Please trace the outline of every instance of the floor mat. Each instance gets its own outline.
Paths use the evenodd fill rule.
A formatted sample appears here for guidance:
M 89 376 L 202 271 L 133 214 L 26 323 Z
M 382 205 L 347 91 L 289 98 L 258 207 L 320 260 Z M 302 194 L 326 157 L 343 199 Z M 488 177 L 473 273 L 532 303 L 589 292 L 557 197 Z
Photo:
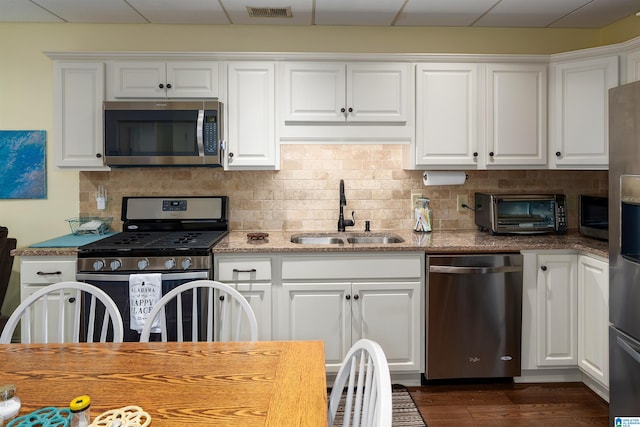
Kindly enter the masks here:
M 392 422 L 392 427 L 425 427 L 427 426 L 423 419 L 406 387 L 399 385 L 392 385 L 392 403 L 393 407 Z M 338 408 L 335 421 L 335 425 L 342 425 L 342 419 L 344 408 L 344 393 L 343 398 Z

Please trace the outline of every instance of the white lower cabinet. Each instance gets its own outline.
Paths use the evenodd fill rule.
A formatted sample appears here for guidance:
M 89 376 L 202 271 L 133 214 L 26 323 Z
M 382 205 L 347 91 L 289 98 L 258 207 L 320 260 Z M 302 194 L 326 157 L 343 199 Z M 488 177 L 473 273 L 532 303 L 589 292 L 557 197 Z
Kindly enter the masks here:
M 538 331 L 537 342 L 537 365 L 542 366 L 577 365 L 577 254 L 538 254 L 537 291 L 537 327 Z
M 64 281 L 75 281 L 76 269 L 76 256 L 34 256 L 32 257 L 22 257 L 20 266 L 21 272 L 21 279 L 20 300 L 24 301 L 30 295 L 48 285 Z M 42 325 L 42 319 L 40 315 L 43 311 L 40 303 L 36 303 L 35 309 L 31 311 L 31 320 L 33 325 L 32 332 L 32 342 L 41 342 L 43 337 L 43 331 L 38 325 Z M 57 295 L 47 298 L 47 312 L 55 317 L 60 308 L 60 301 Z M 47 329 L 47 335 L 50 341 L 58 341 L 57 324 L 48 324 Z M 72 305 L 81 303 L 68 295 L 64 295 L 64 304 Z M 72 325 L 73 309 L 65 308 L 65 313 L 70 316 L 66 324 Z M 72 329 L 64 332 L 64 341 L 72 341 Z M 26 338 L 22 331 L 21 336 L 21 342 Z
M 609 297 L 609 288 L 608 263 L 592 257 L 581 255 L 578 258 L 578 366 L 586 374 L 607 388 L 609 384 Z
M 604 399 L 608 401 L 608 348 L 608 263 L 596 256 L 580 254 L 574 251 L 522 251 L 524 257 L 523 276 L 523 319 L 522 360 L 523 382 L 546 381 L 583 381 Z
M 419 372 L 423 371 L 424 321 L 420 311 L 423 306 L 423 282 L 424 253 L 398 254 L 285 255 L 282 260 L 282 287 L 278 301 L 278 313 L 279 317 L 277 339 L 288 340 L 301 340 L 322 339 L 325 344 L 327 372 L 335 374 L 352 344 L 362 337 L 377 341 L 384 350 L 392 372 Z
M 257 319 L 258 327 L 258 340 L 272 340 L 272 278 L 271 257 L 240 256 L 228 256 L 220 255 L 215 257 L 214 278 L 237 289 L 248 301 L 252 308 Z M 243 332 L 244 337 L 249 338 L 249 331 L 247 327 Z

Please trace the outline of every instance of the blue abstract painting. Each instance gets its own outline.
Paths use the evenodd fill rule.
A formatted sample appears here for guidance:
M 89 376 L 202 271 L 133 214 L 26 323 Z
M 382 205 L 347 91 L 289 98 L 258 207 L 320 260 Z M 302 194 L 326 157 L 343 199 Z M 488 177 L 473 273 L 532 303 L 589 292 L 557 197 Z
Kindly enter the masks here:
M 46 131 L 7 130 L 0 132 L 0 199 L 44 199 L 46 195 Z

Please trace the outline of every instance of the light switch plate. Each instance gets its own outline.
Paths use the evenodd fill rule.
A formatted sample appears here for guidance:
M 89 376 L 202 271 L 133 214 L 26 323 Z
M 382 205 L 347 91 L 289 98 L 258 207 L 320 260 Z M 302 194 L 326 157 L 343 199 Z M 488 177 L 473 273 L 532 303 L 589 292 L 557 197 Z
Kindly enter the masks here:
M 423 197 L 422 193 L 414 192 L 412 192 L 411 195 L 411 207 L 412 209 L 415 208 L 416 204 L 418 199 L 423 198 Z

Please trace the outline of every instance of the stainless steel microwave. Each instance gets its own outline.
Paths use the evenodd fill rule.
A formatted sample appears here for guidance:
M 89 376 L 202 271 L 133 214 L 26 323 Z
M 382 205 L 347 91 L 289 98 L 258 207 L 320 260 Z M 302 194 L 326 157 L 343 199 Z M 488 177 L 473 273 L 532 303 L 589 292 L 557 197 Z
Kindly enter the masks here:
M 223 107 L 219 100 L 211 100 L 186 101 L 104 102 L 104 164 L 110 166 L 222 166 Z
M 491 234 L 525 234 L 562 233 L 567 230 L 566 196 L 562 194 L 499 194 L 475 193 L 475 222 L 480 231 L 487 231 Z
M 579 233 L 586 236 L 597 238 L 603 240 L 608 240 L 608 197 L 604 196 L 585 195 L 583 194 L 579 196 Z

